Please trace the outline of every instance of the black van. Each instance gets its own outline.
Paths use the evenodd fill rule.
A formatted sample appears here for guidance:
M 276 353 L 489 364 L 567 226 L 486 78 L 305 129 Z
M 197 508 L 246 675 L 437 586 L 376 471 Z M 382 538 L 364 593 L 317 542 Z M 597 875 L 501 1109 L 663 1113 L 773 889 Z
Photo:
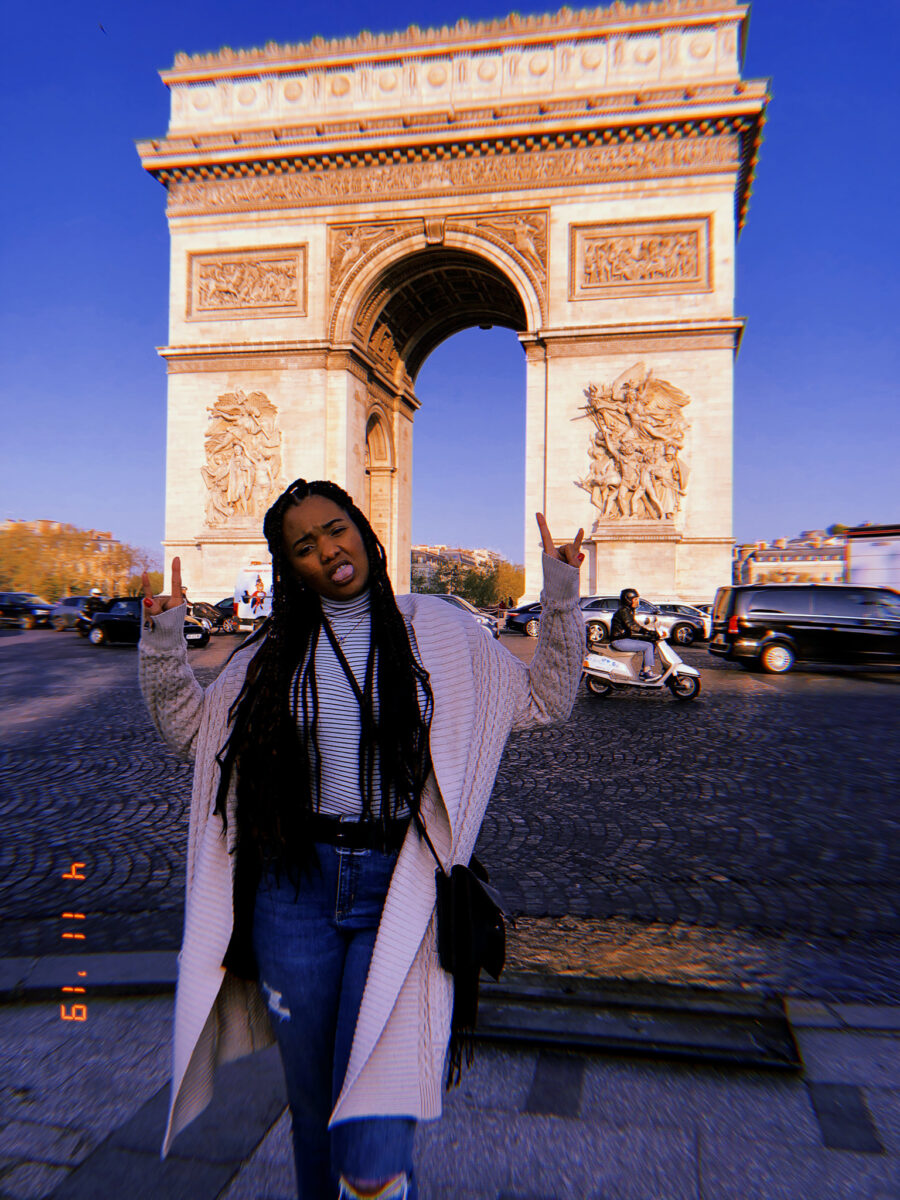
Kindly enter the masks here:
M 709 652 L 775 673 L 788 672 L 796 661 L 842 664 L 853 663 L 871 664 L 900 663 L 900 594 L 890 589 L 855 585 L 799 584 L 761 584 L 719 588 L 713 610 L 713 634 L 708 646 Z

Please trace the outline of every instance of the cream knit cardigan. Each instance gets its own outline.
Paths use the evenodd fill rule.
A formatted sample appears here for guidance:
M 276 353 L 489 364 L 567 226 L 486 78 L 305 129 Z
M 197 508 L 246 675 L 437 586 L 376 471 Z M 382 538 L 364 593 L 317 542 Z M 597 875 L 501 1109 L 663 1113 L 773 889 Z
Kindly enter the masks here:
M 169 1115 L 160 1157 L 165 1158 L 176 1135 L 204 1109 L 212 1097 L 214 1068 L 275 1041 L 259 984 L 239 979 L 221 965 L 231 937 L 235 793 L 229 791 L 227 840 L 213 808 L 220 773 L 214 756 L 227 739 L 227 711 L 238 693 L 255 646 L 238 652 L 204 692 L 187 664 L 183 628 L 183 607 L 156 616 L 144 627 L 140 644 L 140 684 L 153 721 L 170 748 L 195 764 L 188 837 L 185 922 L 175 1001 L 173 1068 Z M 445 866 L 470 860 L 509 731 L 566 720 L 580 679 L 585 627 L 577 605 L 578 570 L 545 555 L 540 636 L 531 667 L 526 667 L 469 617 L 429 595 L 398 596 L 400 611 L 412 621 L 422 661 L 429 672 L 435 701 L 430 738 L 433 769 L 422 797 L 423 818 Z M 433 1120 L 441 1113 L 442 1073 L 452 1011 L 452 978 L 439 967 L 434 943 L 435 864 L 427 847 L 411 826 L 397 860 L 380 923 L 344 1082 L 330 1122 L 369 1115 L 404 1115 Z

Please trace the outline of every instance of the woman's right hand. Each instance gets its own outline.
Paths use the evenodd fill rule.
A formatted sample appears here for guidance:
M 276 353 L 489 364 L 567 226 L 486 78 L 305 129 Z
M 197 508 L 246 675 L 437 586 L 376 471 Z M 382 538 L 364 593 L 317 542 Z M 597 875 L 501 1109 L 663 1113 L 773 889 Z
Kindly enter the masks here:
M 170 595 L 153 596 L 149 576 L 146 572 L 142 573 L 142 584 L 144 595 L 143 605 L 145 614 L 153 616 L 184 604 L 182 592 L 180 557 L 175 557 L 172 561 L 172 590 Z

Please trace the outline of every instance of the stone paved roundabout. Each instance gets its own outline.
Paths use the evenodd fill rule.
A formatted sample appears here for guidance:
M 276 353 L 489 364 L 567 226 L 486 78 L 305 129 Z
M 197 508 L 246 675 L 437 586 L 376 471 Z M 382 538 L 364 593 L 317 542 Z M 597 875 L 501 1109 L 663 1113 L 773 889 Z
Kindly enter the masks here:
M 899 769 L 893 750 L 900 724 L 900 675 L 818 671 L 769 678 L 720 663 L 698 647 L 685 655 L 705 673 L 701 698 L 683 706 L 666 695 L 623 695 L 600 701 L 581 692 L 568 725 L 511 737 L 477 849 L 519 923 L 509 936 L 512 963 L 580 973 L 639 975 L 768 986 L 807 995 L 900 1001 L 900 844 L 896 800 Z M 136 689 L 134 649 L 94 648 L 73 634 L 11 631 L 0 636 L 0 736 L 3 740 L 1 817 L 8 833 L 0 848 L 0 890 L 8 955 L 174 948 L 179 946 L 190 769 L 161 748 Z M 227 636 L 190 655 L 202 683 L 212 680 L 236 642 Z M 62 911 L 84 912 L 84 941 L 62 941 Z M 84 882 L 60 878 L 73 861 L 83 861 Z M 533 641 L 503 639 L 521 657 L 530 657 Z

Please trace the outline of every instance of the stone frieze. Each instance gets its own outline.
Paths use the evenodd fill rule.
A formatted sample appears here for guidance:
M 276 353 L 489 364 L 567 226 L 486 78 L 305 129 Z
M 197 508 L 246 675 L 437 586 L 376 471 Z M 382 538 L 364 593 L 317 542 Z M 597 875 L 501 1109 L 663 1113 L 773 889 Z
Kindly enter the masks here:
M 188 255 L 188 287 L 186 314 L 188 319 L 199 320 L 276 316 L 285 315 L 306 315 L 306 245 L 289 247 L 268 247 L 259 249 L 194 253 Z
M 709 249 L 710 217 L 642 222 L 619 222 L 570 226 L 570 281 L 569 296 L 571 300 L 600 299 L 610 296 L 665 294 L 706 291 L 712 287 Z
M 169 185 L 169 215 L 234 212 L 310 206 L 320 204 L 355 203 L 471 193 L 501 189 L 568 186 L 574 181 L 589 183 L 739 169 L 741 143 L 736 135 L 723 134 L 698 137 L 615 143 L 576 148 L 454 158 L 427 161 L 334 167 L 330 169 L 271 173 L 222 179 L 176 181 Z

